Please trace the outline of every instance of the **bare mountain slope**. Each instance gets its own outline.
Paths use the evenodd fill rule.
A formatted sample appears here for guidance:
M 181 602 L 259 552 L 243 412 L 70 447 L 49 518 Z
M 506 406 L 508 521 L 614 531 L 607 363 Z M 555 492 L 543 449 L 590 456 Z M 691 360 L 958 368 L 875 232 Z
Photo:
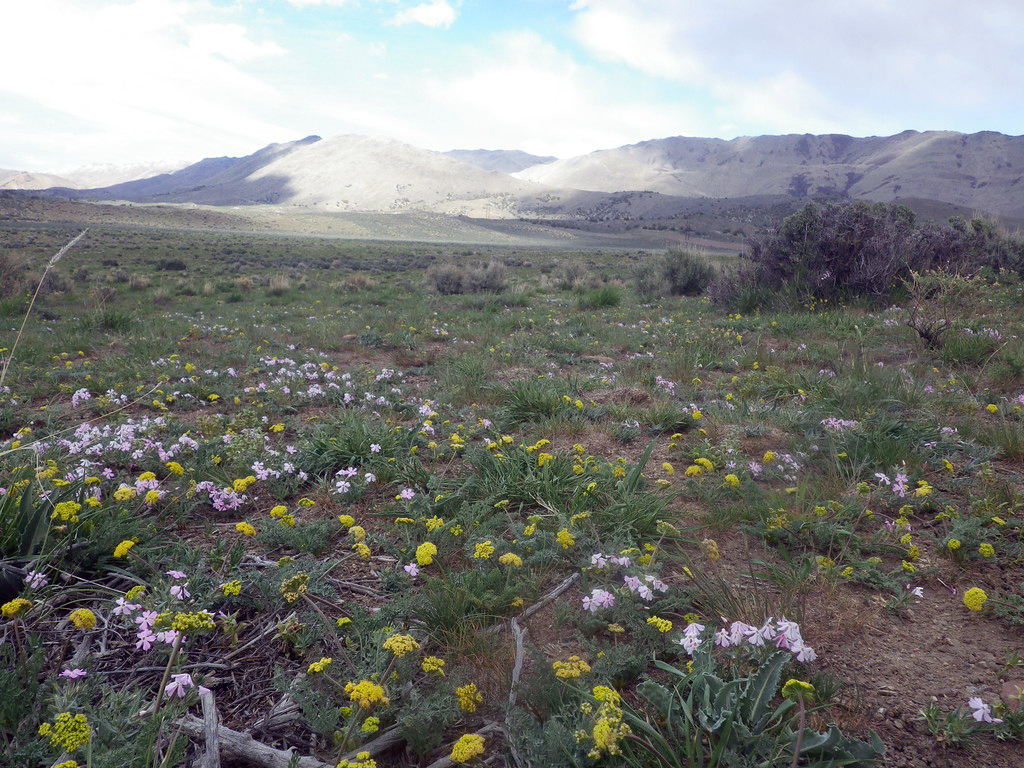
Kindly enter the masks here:
M 834 196 L 883 201 L 910 197 L 938 200 L 1019 217 L 1024 215 L 1024 139 L 991 132 L 971 133 L 907 131 L 891 137 L 854 138 L 843 135 L 800 135 L 743 137 L 731 140 L 679 137 L 660 139 L 596 152 L 526 169 L 513 175 L 557 187 L 599 191 L 650 190 L 673 196 L 739 197 L 747 195 Z
M 486 170 L 511 174 L 525 169 L 535 165 L 550 163 L 558 159 L 553 156 L 537 156 L 518 150 L 487 150 L 483 149 L 469 150 L 460 150 L 445 151 L 446 155 Z

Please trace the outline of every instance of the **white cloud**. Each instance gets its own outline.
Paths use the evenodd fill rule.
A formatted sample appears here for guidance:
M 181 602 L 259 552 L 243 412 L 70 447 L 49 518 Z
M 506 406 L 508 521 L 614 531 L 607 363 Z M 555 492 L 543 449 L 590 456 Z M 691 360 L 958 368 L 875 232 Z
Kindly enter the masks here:
M 340 7 L 352 2 L 352 0 L 287 0 L 288 3 L 298 8 L 317 6 L 323 6 Z
M 1024 5 L 1014 0 L 981 0 L 967 7 L 956 0 L 901 0 L 897 3 L 878 2 L 838 3 L 785 0 L 769 3 L 693 0 L 580 0 L 574 4 L 573 35 L 593 56 L 700 92 L 715 102 L 713 126 L 729 123 L 758 132 L 836 130 L 845 132 L 899 130 L 910 127 L 966 129 L 959 125 L 919 125 L 937 119 L 975 121 L 979 106 L 1007 111 L 1007 99 L 1020 104 L 1022 85 L 1018 69 L 1006 63 L 1024 59 L 1024 38 L 1015 32 L 1024 26 Z
M 30 3 L 5 3 L 0 9 L 0 28 L 22 30 L 5 41 L 5 53 L 11 61 L 32 62 L 31 66 L 0 69 L 0 92 L 33 105 L 37 113 L 62 116 L 72 137 L 64 152 L 87 152 L 95 162 L 122 162 L 194 156 L 203 145 L 211 155 L 216 152 L 247 153 L 264 143 L 267 135 L 289 138 L 291 133 L 259 116 L 282 101 L 282 93 L 241 68 L 243 63 L 285 54 L 275 43 L 253 41 L 241 25 L 221 23 L 207 3 L 190 0 L 134 0 L 128 3 L 92 0 L 87 4 L 68 0 L 34 0 Z
M 448 29 L 457 18 L 457 11 L 445 0 L 432 0 L 432 1 L 404 9 L 396 14 L 389 23 L 395 25 L 401 25 L 413 23 L 422 24 L 429 27 L 436 28 L 443 27 Z
M 516 148 L 540 154 L 572 155 L 603 147 L 616 146 L 645 137 L 678 133 L 680 128 L 693 124 L 692 116 L 682 107 L 661 108 L 643 103 L 609 84 L 594 71 L 582 66 L 531 31 L 506 34 L 487 46 L 488 53 L 471 72 L 445 80 L 437 78 L 428 86 L 427 95 L 439 105 L 431 110 L 434 124 L 440 123 L 449 148 Z

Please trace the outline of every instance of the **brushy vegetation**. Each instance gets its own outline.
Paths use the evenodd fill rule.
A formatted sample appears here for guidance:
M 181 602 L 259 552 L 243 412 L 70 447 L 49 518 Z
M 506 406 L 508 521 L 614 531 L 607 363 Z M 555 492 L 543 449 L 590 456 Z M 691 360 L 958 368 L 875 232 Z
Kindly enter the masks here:
M 1024 623 L 1024 415 L 1024 317 L 1011 240 L 972 223 L 948 231 L 1001 244 L 986 276 L 958 277 L 943 259 L 892 261 L 894 244 L 924 237 L 898 208 L 809 209 L 790 219 L 738 274 L 775 279 L 803 306 L 751 315 L 698 296 L 713 275 L 701 257 L 675 250 L 641 265 L 660 287 L 634 296 L 615 283 L 624 259 L 619 254 L 452 253 L 444 248 L 98 228 L 56 263 L 50 257 L 72 233 L 25 226 L 5 232 L 19 280 L 45 275 L 62 290 L 39 294 L 28 316 L 34 283 L 4 298 L 0 343 L 0 765 L 166 767 L 200 764 L 204 712 L 219 714 L 222 748 L 233 733 L 252 736 L 249 764 L 288 765 L 290 748 L 313 768 L 474 764 L 496 757 L 516 766 L 871 766 L 888 747 L 975 749 L 1000 766 L 999 741 L 1021 741 L 1024 717 L 1001 687 L 1023 676 L 1010 639 Z M 945 648 L 946 639 L 994 659 L 934 666 L 915 649 Z M 846 296 L 874 295 L 882 282 L 898 306 L 842 307 Z M 741 280 L 737 301 L 755 289 Z
M 987 219 L 954 219 L 948 225 L 919 224 L 913 211 L 904 205 L 860 202 L 849 204 L 810 204 L 785 219 L 778 227 L 750 238 L 748 250 L 736 272 L 723 277 L 712 291 L 719 300 L 743 311 L 775 306 L 815 308 L 818 304 L 864 299 L 880 305 L 897 297 L 903 282 L 916 272 L 939 271 L 947 273 L 974 274 L 983 268 L 997 272 L 1009 272 L 1019 277 L 1024 266 L 1024 239 L 1009 234 Z

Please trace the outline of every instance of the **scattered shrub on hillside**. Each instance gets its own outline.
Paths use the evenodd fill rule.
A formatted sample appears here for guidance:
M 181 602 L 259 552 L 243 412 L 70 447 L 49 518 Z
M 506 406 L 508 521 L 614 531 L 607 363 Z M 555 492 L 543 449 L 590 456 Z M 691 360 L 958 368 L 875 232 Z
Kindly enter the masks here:
M 588 271 L 586 266 L 582 263 L 578 261 L 570 261 L 558 270 L 557 277 L 557 287 L 561 290 L 574 290 L 586 283 L 588 276 Z
M 366 290 L 374 286 L 374 282 L 371 277 L 362 273 L 353 273 L 346 276 L 343 282 L 344 288 L 349 291 L 359 291 Z
M 485 264 L 481 263 L 466 266 L 453 262 L 447 262 L 430 267 L 426 274 L 427 284 L 442 295 L 453 295 L 466 293 L 499 292 L 508 289 L 507 268 L 502 262 L 492 261 Z
M 634 273 L 634 282 L 637 293 L 646 298 L 669 295 L 674 296 L 690 296 L 699 295 L 705 292 L 715 276 L 714 267 L 700 254 L 677 247 L 671 247 L 661 256 L 646 259 L 639 264 Z
M 962 219 L 952 219 L 948 225 L 918 225 L 913 211 L 903 205 L 859 202 L 850 204 L 821 206 L 811 203 L 785 219 L 779 227 L 751 238 L 738 271 L 717 281 L 711 290 L 714 300 L 735 305 L 745 304 L 747 310 L 776 303 L 809 306 L 861 297 L 881 304 L 899 292 L 912 273 L 938 270 L 948 273 L 972 274 L 985 267 L 997 272 L 1024 270 L 1024 239 L 1006 232 L 989 220 L 977 217 L 969 223 Z
M 588 292 L 579 298 L 579 304 L 582 308 L 589 309 L 598 309 L 616 307 L 621 303 L 622 295 L 619 287 L 613 284 L 607 284 Z
M 176 258 L 171 258 L 167 259 L 162 259 L 157 263 L 156 268 L 159 271 L 183 271 L 187 269 L 187 265 L 183 260 Z
M 25 265 L 0 251 L 0 297 L 6 297 L 15 295 L 24 291 Z
M 268 285 L 268 292 L 270 295 L 279 296 L 286 294 L 291 288 L 291 282 L 289 276 L 285 274 L 276 274 L 270 277 Z
M 148 276 L 139 274 L 132 274 L 129 280 L 129 288 L 132 290 L 145 290 L 151 285 Z

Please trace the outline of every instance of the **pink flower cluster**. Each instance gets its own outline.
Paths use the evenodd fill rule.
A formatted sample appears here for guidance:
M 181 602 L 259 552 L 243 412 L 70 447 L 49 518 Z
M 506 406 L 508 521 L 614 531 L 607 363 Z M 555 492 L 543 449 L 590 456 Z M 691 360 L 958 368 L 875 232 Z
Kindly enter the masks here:
M 805 644 L 798 624 L 783 617 L 778 620 L 769 618 L 760 628 L 737 621 L 719 629 L 714 636 L 714 644 L 720 648 L 738 647 L 746 644 L 753 647 L 764 647 L 771 645 L 791 651 L 799 662 L 813 661 L 818 657 L 812 647 Z M 704 624 L 692 623 L 685 628 L 682 640 L 678 641 L 690 655 L 705 642 L 700 637 L 704 629 Z
M 589 597 L 584 597 L 582 601 L 584 609 L 592 612 L 596 612 L 603 608 L 610 608 L 614 606 L 615 600 L 615 596 L 610 592 L 599 588 L 595 588 Z

